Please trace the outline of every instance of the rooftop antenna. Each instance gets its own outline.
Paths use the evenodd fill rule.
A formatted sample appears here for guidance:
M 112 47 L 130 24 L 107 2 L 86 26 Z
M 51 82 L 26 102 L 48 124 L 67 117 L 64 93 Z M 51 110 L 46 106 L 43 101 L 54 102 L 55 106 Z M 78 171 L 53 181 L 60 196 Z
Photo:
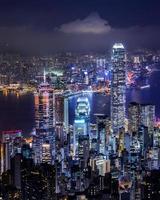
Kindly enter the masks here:
M 46 83 L 46 74 L 45 69 L 44 67 L 43 78 L 44 83 Z

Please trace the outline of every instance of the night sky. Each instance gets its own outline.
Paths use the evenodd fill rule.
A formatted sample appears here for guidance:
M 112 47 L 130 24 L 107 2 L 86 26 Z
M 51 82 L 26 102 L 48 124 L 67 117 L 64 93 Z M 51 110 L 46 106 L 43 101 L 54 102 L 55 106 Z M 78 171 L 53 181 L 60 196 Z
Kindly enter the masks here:
M 103 51 L 110 47 L 116 41 L 124 43 L 128 48 L 145 48 L 160 49 L 160 0 L 0 0 L 0 45 L 1 51 L 16 51 L 26 53 L 51 53 L 57 51 Z

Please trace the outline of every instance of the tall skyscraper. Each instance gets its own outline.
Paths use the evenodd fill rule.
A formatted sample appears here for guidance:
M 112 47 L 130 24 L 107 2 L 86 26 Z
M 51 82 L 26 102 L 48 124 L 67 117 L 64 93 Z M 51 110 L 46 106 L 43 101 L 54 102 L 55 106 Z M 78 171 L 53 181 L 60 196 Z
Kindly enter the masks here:
M 140 104 L 139 104 L 135 102 L 131 102 L 129 105 L 128 110 L 128 129 L 129 133 L 133 134 L 131 133 L 135 132 L 137 133 L 140 126 L 140 116 L 141 108 Z
M 46 83 L 42 83 L 38 89 L 37 93 L 35 93 L 35 114 L 36 126 L 36 130 L 39 135 L 44 135 L 48 134 L 46 132 L 47 129 L 47 132 L 55 126 L 54 111 L 54 97 L 53 90 L 50 86 L 50 85 Z
M 64 121 L 64 96 L 60 93 L 56 93 L 55 96 L 55 129 L 56 137 L 60 140 L 61 144 L 64 142 L 66 138 L 65 137 L 67 134 L 64 133 L 64 125 L 63 127 Z
M 11 156 L 15 156 L 13 155 L 18 152 L 20 148 L 19 147 L 18 143 L 20 143 L 15 139 L 20 140 L 21 138 L 21 131 L 19 130 L 13 130 L 9 131 L 3 131 L 0 136 L 0 174 L 1 174 L 6 171 L 10 169 L 11 165 L 10 160 Z M 15 145 L 14 146 L 14 141 L 17 144 Z
M 108 153 L 107 153 L 109 142 L 109 131 L 110 127 L 108 126 L 110 126 L 109 119 L 107 116 L 99 114 L 97 114 L 96 117 L 97 132 L 98 140 L 98 144 L 97 142 L 98 148 L 98 154 L 100 154 L 106 157 Z
M 141 124 L 147 127 L 148 127 L 148 132 L 150 136 L 153 135 L 154 130 L 155 114 L 155 105 L 149 104 L 142 104 L 141 107 Z
M 37 136 L 38 149 L 39 147 L 38 151 L 35 150 L 36 153 L 37 151 L 39 155 L 34 156 L 37 158 L 39 158 L 39 161 L 37 162 L 42 162 L 43 158 L 44 150 L 43 145 L 49 142 L 50 148 L 50 154 L 52 154 L 51 157 L 54 156 L 55 152 L 55 147 L 54 149 L 55 141 L 55 136 L 54 132 L 55 124 L 55 104 L 54 93 L 53 88 L 46 82 L 45 73 L 44 76 L 44 82 L 41 84 L 40 85 L 37 91 L 37 93 L 35 93 L 35 112 L 36 130 Z M 43 154 L 42 152 L 43 149 Z
M 74 129 L 73 138 L 74 136 L 73 142 L 74 140 L 73 148 L 74 156 L 76 156 L 78 155 L 78 151 L 79 141 L 81 137 L 85 136 L 89 136 L 89 123 L 90 107 L 89 102 L 87 97 L 79 97 L 77 101 L 77 103 L 75 113 L 76 117 L 74 123 Z
M 125 57 L 125 49 L 122 43 L 117 43 L 113 46 L 112 53 L 112 59 L 111 78 L 111 123 L 112 133 L 115 135 L 117 135 L 119 131 L 120 128 L 125 127 L 125 107 L 126 97 L 125 93 L 126 85 L 126 76 Z

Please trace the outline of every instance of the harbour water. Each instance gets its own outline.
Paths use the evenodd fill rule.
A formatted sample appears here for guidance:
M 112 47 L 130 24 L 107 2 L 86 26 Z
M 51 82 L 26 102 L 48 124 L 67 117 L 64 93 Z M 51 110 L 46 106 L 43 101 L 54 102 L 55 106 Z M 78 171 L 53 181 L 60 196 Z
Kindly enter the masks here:
M 9 94 L 5 97 L 1 92 L 0 95 L 0 131 L 5 130 L 20 129 L 23 131 L 24 135 L 28 135 L 34 127 L 34 98 L 33 94 L 29 93 L 22 95 L 21 94 L 18 98 L 17 96 L 13 94 Z M 126 93 L 127 99 L 126 104 L 127 104 L 132 101 L 138 102 L 141 103 L 151 103 L 156 105 L 156 116 L 160 118 L 160 72 L 157 72 L 152 74 L 149 81 L 150 85 L 150 88 L 142 89 L 144 90 L 136 89 L 128 89 Z M 95 94 L 88 94 L 89 102 L 90 100 L 91 112 L 91 122 L 94 122 L 95 120 L 94 114 L 99 113 L 101 113 L 109 115 L 110 110 L 110 98 L 109 96 L 105 96 L 101 94 L 97 94 L 93 93 Z M 69 109 L 70 122 L 72 125 L 74 118 L 74 113 L 76 102 L 77 97 L 72 97 L 71 99 L 70 97 Z

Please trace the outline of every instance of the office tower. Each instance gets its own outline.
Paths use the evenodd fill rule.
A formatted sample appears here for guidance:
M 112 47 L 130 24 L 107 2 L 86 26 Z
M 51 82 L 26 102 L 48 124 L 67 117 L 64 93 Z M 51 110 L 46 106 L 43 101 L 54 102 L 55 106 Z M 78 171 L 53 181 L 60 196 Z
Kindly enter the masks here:
M 42 147 L 42 159 L 41 157 L 42 163 L 46 163 L 50 164 L 52 160 L 51 151 L 51 144 L 50 146 L 49 141 L 45 141 L 47 142 L 43 142 Z
M 105 176 L 106 173 L 110 173 L 110 160 L 103 159 L 105 158 L 101 155 L 99 156 L 98 156 L 92 159 L 91 157 L 90 162 L 91 163 L 89 163 L 92 168 L 92 171 L 97 171 L 98 169 L 98 175 L 103 176 Z
M 53 88 L 46 82 L 45 74 L 44 76 L 44 82 L 39 86 L 38 90 L 35 94 L 35 119 L 36 125 L 37 143 L 37 147 L 40 149 L 36 150 L 35 151 L 35 152 L 41 155 L 42 153 L 42 146 L 47 142 L 45 141 L 49 141 L 50 147 L 50 151 L 51 157 L 54 157 L 55 155 L 55 136 L 54 132 L 55 124 L 55 101 Z M 41 159 L 36 161 L 38 162 L 42 162 L 42 156 L 36 155 L 35 156 L 36 158 L 40 158 Z M 52 159 L 51 159 L 52 161 L 54 160 Z
M 97 132 L 98 140 L 97 144 L 98 146 L 98 153 L 104 155 L 106 157 L 108 153 L 107 151 L 108 149 L 107 150 L 109 143 L 109 134 L 110 126 L 109 128 L 110 124 L 109 119 L 107 116 L 103 115 L 99 115 L 101 114 L 97 115 L 96 116 Z
M 118 156 L 121 157 L 124 150 L 125 144 L 125 129 L 123 128 L 121 128 L 119 133 L 119 137 L 117 139 L 117 148 Z
M 55 120 L 56 124 L 62 123 L 63 125 L 64 119 L 64 98 L 63 94 L 59 93 L 56 93 L 55 96 Z
M 125 57 L 125 49 L 122 43 L 117 43 L 113 46 L 112 53 L 112 58 L 111 77 L 111 126 L 113 134 L 116 135 L 119 133 L 119 129 L 123 127 L 124 129 L 125 125 L 125 110 L 126 96 L 125 92 L 126 86 L 126 76 Z
M 64 130 L 64 125 L 63 127 L 64 123 L 64 99 L 65 99 L 63 95 L 64 94 L 58 93 L 56 93 L 55 96 L 55 131 L 57 139 L 59 140 L 61 145 L 63 145 L 64 141 L 67 140 L 67 135 L 65 131 Z
M 50 133 L 48 132 L 52 132 L 55 125 L 54 107 L 54 95 L 53 90 L 48 83 L 42 83 L 38 89 L 37 93 L 35 93 L 35 112 L 36 130 L 38 135 L 42 135 L 46 136 Z
M 97 81 L 105 81 L 105 73 L 106 63 L 106 59 L 102 58 L 98 58 L 97 60 L 96 58 L 96 77 Z
M 30 144 L 24 144 L 21 149 L 21 151 L 23 158 L 27 159 L 31 159 L 32 157 L 32 150 L 29 145 Z
M 154 132 L 155 115 L 155 105 L 149 104 L 142 104 L 141 107 L 141 124 L 147 127 L 148 127 L 148 134 L 151 136 L 153 136 Z
M 85 121 L 85 119 L 77 119 L 75 120 L 74 121 L 73 139 L 73 153 L 75 157 L 77 155 L 78 157 L 78 150 L 79 140 L 80 136 L 86 136 L 88 131 L 88 122 Z
M 134 136 L 132 136 L 132 138 L 130 142 L 130 160 L 131 164 L 135 165 L 135 168 L 138 163 L 140 161 L 138 160 L 140 155 L 141 147 L 140 141 L 138 139 L 136 135 Z
M 85 136 L 89 136 L 89 122 L 90 108 L 89 101 L 87 97 L 82 96 L 77 99 L 77 103 L 75 113 L 74 128 L 73 133 L 74 137 L 73 142 L 73 154 L 74 156 L 78 156 L 78 152 L 79 138 Z
M 8 143 L 4 143 L 0 142 L 0 174 L 1 174 L 9 169 L 10 169 L 10 156 L 9 145 Z
M 65 96 L 64 101 L 64 129 L 67 134 L 69 131 L 69 97 Z
M 55 95 L 55 119 L 56 125 L 60 123 L 61 124 L 63 124 L 64 120 L 64 98 L 63 94 L 58 94 L 60 93 L 56 94 Z
M 133 63 L 136 64 L 140 64 L 140 57 L 138 56 L 134 56 L 133 59 Z
M 87 86 L 89 83 L 89 76 L 87 71 L 85 71 L 84 74 L 84 82 Z
M 76 118 L 80 118 L 87 119 L 89 118 L 90 111 L 90 107 L 88 98 L 84 96 L 82 96 L 77 99 L 77 103 L 75 112 Z
M 81 169 L 83 169 L 87 167 L 89 155 L 89 135 L 85 136 L 87 135 L 83 136 L 81 136 L 83 135 L 79 136 L 78 141 L 78 157 L 80 161 L 80 165 Z
M 160 166 L 160 152 L 159 148 L 153 148 L 148 152 L 149 154 L 149 158 L 147 163 L 148 169 L 153 170 L 159 170 Z
M 1 135 L 0 146 L 0 174 L 1 174 L 9 169 L 10 169 L 11 165 L 10 160 L 11 156 L 14 156 L 15 153 L 19 151 L 20 151 L 19 144 L 18 146 L 18 141 L 16 141 L 16 146 L 14 143 L 16 139 L 21 139 L 21 131 L 19 130 L 11 130 L 9 131 L 3 131 Z M 21 141 L 20 142 L 21 144 Z
M 98 58 L 97 60 L 96 58 L 96 63 L 97 69 L 103 69 L 104 70 L 106 66 L 106 59 L 104 58 Z
M 22 154 L 18 153 L 12 158 L 11 159 L 11 170 L 13 173 L 13 184 L 17 189 L 21 189 L 21 175 L 22 159 Z
M 122 200 L 130 200 L 131 198 L 131 193 L 132 181 L 130 176 L 128 175 L 123 175 L 125 176 L 121 176 L 119 179 L 119 199 Z
M 151 140 L 148 133 L 148 128 L 146 126 L 142 125 L 139 127 L 138 134 L 138 141 L 139 139 L 141 150 L 141 152 L 144 156 L 144 153 L 148 148 L 151 144 Z
M 160 128 L 159 127 L 155 127 L 157 128 L 154 128 L 153 142 L 153 147 L 160 147 Z
M 128 130 L 131 135 L 134 131 L 135 132 L 137 133 L 141 122 L 140 116 L 141 108 L 140 104 L 139 104 L 135 102 L 131 102 L 129 105 L 128 110 Z

